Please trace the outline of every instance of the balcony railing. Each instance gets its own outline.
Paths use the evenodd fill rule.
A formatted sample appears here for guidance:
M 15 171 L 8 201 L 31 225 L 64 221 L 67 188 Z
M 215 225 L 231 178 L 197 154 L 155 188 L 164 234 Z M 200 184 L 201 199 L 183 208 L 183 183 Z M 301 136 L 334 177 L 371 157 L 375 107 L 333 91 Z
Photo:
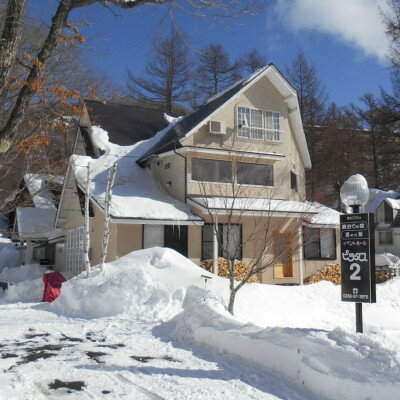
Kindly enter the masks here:
M 281 139 L 281 131 L 277 130 L 273 130 L 261 128 L 247 127 L 242 127 L 237 129 L 237 137 L 241 139 L 250 139 L 255 140 L 266 141 L 279 142 Z

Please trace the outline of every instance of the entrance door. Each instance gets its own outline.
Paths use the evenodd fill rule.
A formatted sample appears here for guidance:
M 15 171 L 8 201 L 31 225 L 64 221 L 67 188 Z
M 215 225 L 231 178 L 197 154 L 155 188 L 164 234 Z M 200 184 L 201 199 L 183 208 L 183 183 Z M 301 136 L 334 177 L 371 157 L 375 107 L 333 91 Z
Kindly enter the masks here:
M 84 227 L 78 227 L 67 232 L 66 257 L 66 270 L 77 274 L 83 271 L 84 267 L 83 257 L 84 237 Z
M 292 254 L 292 234 L 288 232 L 282 233 L 274 233 L 274 263 L 274 278 L 278 278 L 293 277 Z

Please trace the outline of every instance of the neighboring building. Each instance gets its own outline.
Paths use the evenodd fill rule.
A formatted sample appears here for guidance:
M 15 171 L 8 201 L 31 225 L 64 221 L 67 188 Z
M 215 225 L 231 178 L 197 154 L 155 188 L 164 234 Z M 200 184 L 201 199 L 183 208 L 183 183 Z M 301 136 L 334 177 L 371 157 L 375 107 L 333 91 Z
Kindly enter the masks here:
M 375 189 L 370 189 L 370 200 L 365 209 L 366 212 L 371 212 L 375 213 L 375 248 L 377 253 L 390 253 L 399 257 L 400 257 L 400 191 L 392 191 L 386 192 Z
M 60 200 L 64 177 L 60 176 L 39 174 L 25 174 L 21 183 L 15 200 L 16 208 L 8 216 L 10 224 L 9 228 L 11 233 L 12 240 L 19 243 L 22 264 L 37 263 L 42 263 L 47 265 L 54 266 L 55 262 L 55 246 L 48 243 L 49 238 L 58 234 L 63 234 L 63 230 L 55 230 L 54 226 L 58 205 Z
M 107 261 L 112 261 L 134 250 L 156 246 L 172 247 L 199 265 L 202 260 L 231 254 L 247 263 L 259 257 L 273 266 L 258 276 L 264 283 L 294 284 L 326 264 L 338 262 L 339 224 L 339 213 L 321 205 L 305 201 L 305 169 L 312 167 L 301 121 L 296 93 L 272 63 L 210 99 L 202 106 L 185 117 L 179 118 L 167 125 L 143 129 L 133 122 L 127 125 L 123 122 L 124 116 L 156 120 L 152 115 L 161 111 L 126 106 L 123 112 L 113 103 L 114 112 L 99 111 L 100 105 L 86 102 L 87 114 L 82 120 L 77 135 L 74 154 L 65 181 L 61 203 L 56 217 L 56 228 L 65 230 L 65 238 L 59 238 L 60 243 L 65 242 L 65 263 L 57 264 L 58 269 L 78 273 L 82 270 L 83 226 L 82 196 L 85 186 L 88 161 L 92 170 L 90 231 L 91 235 L 91 261 L 93 266 L 100 260 L 104 212 L 104 196 L 108 169 L 114 162 L 118 162 L 118 171 L 111 206 L 110 242 Z M 91 137 L 100 131 L 96 127 L 100 116 L 104 116 L 101 127 L 107 130 L 110 142 L 105 152 L 97 147 Z M 95 107 L 98 113 L 97 119 L 93 115 Z

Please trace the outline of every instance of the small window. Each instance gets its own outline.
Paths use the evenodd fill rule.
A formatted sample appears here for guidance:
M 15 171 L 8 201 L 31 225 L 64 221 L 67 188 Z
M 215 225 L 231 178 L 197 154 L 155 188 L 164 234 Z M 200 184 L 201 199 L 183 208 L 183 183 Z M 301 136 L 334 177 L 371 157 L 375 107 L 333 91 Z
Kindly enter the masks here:
M 230 161 L 225 161 L 206 159 L 194 158 L 192 161 L 192 180 L 207 182 L 211 182 L 232 183 L 232 167 Z
M 382 245 L 392 245 L 393 243 L 393 234 L 392 230 L 387 230 L 389 231 L 380 231 L 379 234 L 379 244 Z
M 297 192 L 298 188 L 297 187 L 297 176 L 292 170 L 290 173 L 291 188 L 292 190 Z
M 309 260 L 316 259 L 336 259 L 336 242 L 335 233 L 334 229 L 327 229 L 305 228 L 304 231 L 304 258 Z
M 165 170 L 170 169 L 171 165 L 171 163 L 169 162 L 165 164 L 165 167 L 164 165 Z
M 258 164 L 244 163 L 238 162 L 236 165 L 237 183 L 240 184 L 258 185 L 269 186 L 273 186 L 274 182 L 273 171 L 273 165 L 264 164 L 266 165 Z

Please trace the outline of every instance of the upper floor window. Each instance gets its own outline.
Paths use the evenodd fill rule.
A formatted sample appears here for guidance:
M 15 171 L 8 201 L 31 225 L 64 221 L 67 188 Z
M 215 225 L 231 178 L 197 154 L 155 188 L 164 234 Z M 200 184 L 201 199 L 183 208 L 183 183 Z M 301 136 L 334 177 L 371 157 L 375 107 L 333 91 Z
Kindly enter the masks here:
M 210 182 L 215 182 L 228 183 L 232 182 L 232 171 L 231 162 L 229 161 L 214 160 L 208 159 L 194 158 L 192 161 L 192 179 L 197 181 Z
M 236 175 L 237 183 L 239 184 L 258 185 L 273 186 L 273 166 L 268 164 L 255 164 L 238 162 L 236 166 Z
M 280 141 L 281 137 L 281 131 L 280 114 L 279 112 L 267 111 L 243 107 L 237 107 L 237 136 L 240 138 L 245 138 L 269 141 Z

